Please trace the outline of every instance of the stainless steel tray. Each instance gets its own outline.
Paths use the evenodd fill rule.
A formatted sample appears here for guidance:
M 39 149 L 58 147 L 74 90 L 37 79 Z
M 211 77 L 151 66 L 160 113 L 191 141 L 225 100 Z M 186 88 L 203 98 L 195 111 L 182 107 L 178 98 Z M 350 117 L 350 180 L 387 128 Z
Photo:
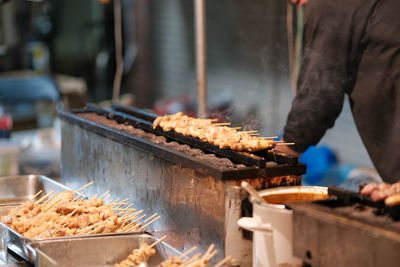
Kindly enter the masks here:
M 71 189 L 49 178 L 38 175 L 28 175 L 24 176 L 20 176 L 0 177 L 0 200 L 3 205 L 0 205 L 0 216 L 7 214 L 7 211 L 21 203 L 22 201 L 27 200 L 40 190 L 43 190 L 42 195 L 43 195 L 51 191 L 58 192 L 66 191 Z M 60 237 L 45 239 L 32 239 L 26 238 L 16 231 L 10 228 L 4 224 L 0 222 L 0 233 L 3 233 L 2 237 L 6 243 L 9 249 L 21 257 L 29 261 L 34 260 L 28 248 L 28 244 L 35 242 L 42 242 L 46 240 L 60 240 L 64 239 L 66 240 L 80 238 L 106 236 L 112 236 L 135 235 L 144 233 L 144 231 L 139 232 L 119 233 L 96 234 L 84 236 L 74 236 Z
M 0 177 L 0 215 L 6 215 L 9 210 L 15 207 L 24 201 L 28 200 L 40 190 L 42 190 L 41 195 L 44 195 L 51 191 L 58 192 L 66 191 L 71 189 L 47 177 L 39 175 L 25 175 L 23 176 L 14 176 Z M 30 241 L 18 233 L 1 223 L 1 231 L 3 234 L 2 238 L 4 238 L 7 245 L 10 249 L 20 256 L 26 259 L 28 255 L 26 245 Z
M 30 244 L 34 258 L 35 266 L 112 266 L 116 263 L 124 259 L 131 253 L 133 249 L 139 248 L 141 243 L 145 243 L 150 244 L 158 240 L 154 237 L 146 234 L 140 235 L 108 236 L 93 238 L 78 238 L 67 240 L 51 240 L 40 242 Z M 161 242 L 155 246 L 156 254 L 149 258 L 147 262 L 147 266 L 158 266 L 161 262 L 169 257 L 182 255 L 183 254 L 164 242 Z
M 4 206 L 15 205 L 19 204 L 27 200 L 36 194 L 39 190 L 43 190 L 42 191 L 41 195 L 44 195 L 50 191 L 59 192 L 71 189 L 51 179 L 44 176 L 36 175 L 25 175 L 23 176 L 14 176 L 0 177 L 0 206 Z
M 28 245 L 33 243 L 38 244 L 51 241 L 60 240 L 68 241 L 78 239 L 92 238 L 105 237 L 115 237 L 124 236 L 139 235 L 144 233 L 144 231 L 127 232 L 115 233 L 110 233 L 94 234 L 83 236 L 72 236 L 58 237 L 43 239 L 33 239 L 27 238 L 22 235 L 21 234 L 2 223 L 0 223 L 0 232 L 3 232 L 3 235 L 7 244 L 8 248 L 18 255 L 26 260 L 33 262 L 33 257 L 31 252 L 28 247 Z

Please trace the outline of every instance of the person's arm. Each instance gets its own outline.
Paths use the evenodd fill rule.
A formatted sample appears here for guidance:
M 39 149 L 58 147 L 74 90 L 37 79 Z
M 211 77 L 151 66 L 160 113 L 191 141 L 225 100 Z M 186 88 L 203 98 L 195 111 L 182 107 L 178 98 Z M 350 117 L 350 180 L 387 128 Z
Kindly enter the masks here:
M 309 146 L 317 144 L 327 130 L 333 126 L 342 109 L 345 93 L 352 90 L 360 55 L 362 48 L 361 44 L 363 37 L 364 29 L 368 16 L 369 4 L 360 0 L 349 1 L 345 0 L 330 1 L 322 0 L 309 0 L 305 10 L 305 22 L 303 40 L 303 51 L 302 64 L 298 81 L 298 90 L 287 119 L 283 137 L 284 141 L 297 143 L 289 148 L 282 146 L 278 150 L 290 149 L 299 153 L 304 152 Z

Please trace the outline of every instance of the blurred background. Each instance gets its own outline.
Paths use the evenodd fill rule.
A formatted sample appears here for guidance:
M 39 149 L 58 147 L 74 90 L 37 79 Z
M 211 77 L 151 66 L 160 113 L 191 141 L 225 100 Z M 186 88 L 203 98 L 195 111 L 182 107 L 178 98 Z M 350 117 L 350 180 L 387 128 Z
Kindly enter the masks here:
M 55 178 L 59 173 L 59 153 L 60 137 L 57 129 L 56 108 L 72 108 L 83 107 L 87 101 L 105 105 L 111 100 L 115 71 L 114 10 L 112 1 L 78 0 L 37 1 L 13 0 L 0 3 L 0 80 L 1 128 L 3 139 L 9 139 L 0 151 L 18 154 L 18 173 L 41 173 Z M 217 1 L 207 0 L 206 5 L 208 88 L 208 105 L 210 113 L 248 129 L 258 129 L 264 137 L 281 134 L 294 95 L 290 81 L 288 39 L 295 37 L 288 33 L 288 2 L 284 0 L 221 0 Z M 124 104 L 152 110 L 160 114 L 183 111 L 195 115 L 197 98 L 195 59 L 194 10 L 193 0 L 121 0 L 124 69 L 122 79 L 120 101 Z M 347 101 L 344 109 L 334 128 L 328 132 L 318 147 L 305 156 L 303 160 L 310 163 L 310 182 L 316 183 L 325 179 L 346 179 L 352 170 L 366 170 L 374 176 L 371 162 L 355 128 Z M 11 169 L 3 168 L 3 173 L 12 173 Z

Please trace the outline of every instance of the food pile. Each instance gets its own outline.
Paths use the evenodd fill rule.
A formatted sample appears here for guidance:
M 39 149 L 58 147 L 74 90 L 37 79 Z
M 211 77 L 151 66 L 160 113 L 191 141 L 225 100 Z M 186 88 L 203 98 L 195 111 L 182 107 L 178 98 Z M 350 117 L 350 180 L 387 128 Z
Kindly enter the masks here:
M 53 191 L 36 201 L 30 200 L 9 211 L 8 214 L 0 218 L 0 221 L 21 234 L 27 238 L 36 238 L 34 239 L 68 236 L 76 236 L 103 233 L 142 231 L 151 223 L 160 218 L 155 214 L 145 219 L 146 214 L 142 215 L 143 210 L 138 211 L 131 207 L 133 204 L 123 207 L 128 199 L 118 202 L 119 199 L 109 201 L 105 203 L 107 192 L 97 199 L 97 195 L 85 200 L 80 193 L 74 199 L 74 195 L 78 191 L 67 191 L 55 194 L 49 198 Z M 144 220 L 139 223 L 143 218 Z
M 145 243 L 142 243 L 139 249 L 134 249 L 130 255 L 125 259 L 118 263 L 113 266 L 116 267 L 125 267 L 136 266 L 143 262 L 145 262 L 152 256 L 157 252 L 153 249 L 153 245 L 151 246 Z
M 178 257 L 171 257 L 166 260 L 159 265 L 159 267 L 177 267 L 181 266 L 190 267 L 205 267 L 210 266 L 209 260 L 216 255 L 218 251 L 214 249 L 214 245 L 212 243 L 203 256 L 199 253 L 192 256 L 187 259 L 183 259 L 193 252 L 198 247 L 194 247 L 190 249 L 182 255 Z M 137 266 L 142 263 L 146 262 L 146 261 L 157 252 L 153 248 L 155 245 L 165 239 L 165 235 L 164 237 L 155 242 L 151 245 L 145 244 L 141 244 L 140 248 L 133 250 L 131 254 L 125 259 L 114 265 L 114 267 L 130 267 Z M 235 262 L 231 257 L 231 256 L 227 256 L 213 267 L 228 266 Z
M 242 127 L 226 127 L 226 125 L 230 125 L 230 123 L 214 123 L 216 120 L 208 119 L 199 119 L 190 117 L 180 112 L 175 114 L 162 116 L 156 118 L 153 123 L 153 128 L 161 127 L 165 131 L 170 131 L 172 130 L 186 136 L 190 136 L 215 145 L 222 149 L 227 148 L 235 151 L 254 152 L 266 149 L 272 149 L 278 142 L 269 139 L 273 139 L 277 137 L 258 137 L 256 131 L 237 131 Z

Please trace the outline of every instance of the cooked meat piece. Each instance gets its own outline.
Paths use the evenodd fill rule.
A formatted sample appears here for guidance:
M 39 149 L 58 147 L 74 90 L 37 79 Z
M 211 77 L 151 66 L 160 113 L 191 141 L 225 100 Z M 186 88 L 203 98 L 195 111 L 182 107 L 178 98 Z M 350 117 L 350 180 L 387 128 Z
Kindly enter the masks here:
M 157 252 L 147 244 L 143 244 L 142 243 L 139 249 L 134 249 L 130 255 L 124 260 L 114 265 L 114 267 L 125 267 L 136 266 L 146 261 Z

